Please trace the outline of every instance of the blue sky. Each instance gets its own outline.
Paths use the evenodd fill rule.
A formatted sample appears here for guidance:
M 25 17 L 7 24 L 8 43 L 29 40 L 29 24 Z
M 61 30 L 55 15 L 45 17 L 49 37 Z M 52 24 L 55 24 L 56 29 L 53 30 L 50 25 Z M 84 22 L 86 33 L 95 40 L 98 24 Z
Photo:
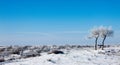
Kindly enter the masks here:
M 106 40 L 106 43 L 120 43 L 120 41 L 118 40 L 120 37 L 118 34 L 120 33 L 119 28 L 120 30 L 120 3 L 119 5 L 120 1 L 118 0 L 0 0 L 0 41 L 1 45 L 6 45 L 19 44 L 23 45 L 24 44 L 30 45 L 28 44 L 93 44 L 94 42 L 94 40 L 90 40 L 86 39 L 86 36 L 89 35 L 89 31 L 92 27 L 97 26 L 102 26 L 100 25 L 108 26 L 112 26 L 115 32 L 114 37 Z

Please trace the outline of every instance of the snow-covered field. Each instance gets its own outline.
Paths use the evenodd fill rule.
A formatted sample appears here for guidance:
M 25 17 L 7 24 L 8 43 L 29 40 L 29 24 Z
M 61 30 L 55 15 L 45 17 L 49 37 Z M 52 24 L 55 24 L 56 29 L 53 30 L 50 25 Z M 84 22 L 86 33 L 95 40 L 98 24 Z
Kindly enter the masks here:
M 46 52 L 41 53 L 41 56 L 39 56 L 27 58 L 18 59 L 11 62 L 4 62 L 0 64 L 3 65 L 120 65 L 120 46 L 116 47 L 113 47 L 105 48 L 105 50 L 95 50 L 92 48 L 78 48 L 67 50 L 65 49 L 61 50 L 65 53 L 63 54 L 49 54 Z

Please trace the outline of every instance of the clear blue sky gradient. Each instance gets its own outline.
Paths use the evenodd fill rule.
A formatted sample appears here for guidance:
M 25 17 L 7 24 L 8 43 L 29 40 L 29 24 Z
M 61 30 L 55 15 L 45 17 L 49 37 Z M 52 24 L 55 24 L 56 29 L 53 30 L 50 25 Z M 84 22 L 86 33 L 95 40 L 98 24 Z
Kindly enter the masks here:
M 67 44 L 93 44 L 94 42 L 94 40 L 88 40 L 85 38 L 88 34 L 89 29 L 90 29 L 95 26 L 99 26 L 101 25 L 108 26 L 112 26 L 115 32 L 115 33 L 114 37 L 107 40 L 106 39 L 106 43 L 120 43 L 119 38 L 120 40 L 120 34 L 119 36 L 120 30 L 119 32 L 120 26 L 120 0 L 0 0 L 0 41 L 1 45 L 23 44 Z

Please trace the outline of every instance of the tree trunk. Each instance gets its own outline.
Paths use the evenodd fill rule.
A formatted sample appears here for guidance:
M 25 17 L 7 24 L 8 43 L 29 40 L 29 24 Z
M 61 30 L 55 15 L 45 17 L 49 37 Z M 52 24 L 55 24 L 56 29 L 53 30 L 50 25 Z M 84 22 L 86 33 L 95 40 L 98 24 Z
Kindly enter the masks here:
M 102 42 L 102 51 L 104 48 L 104 42 L 106 38 L 106 35 L 105 35 Z
M 95 50 L 97 50 L 97 43 L 98 37 L 96 37 L 95 44 Z

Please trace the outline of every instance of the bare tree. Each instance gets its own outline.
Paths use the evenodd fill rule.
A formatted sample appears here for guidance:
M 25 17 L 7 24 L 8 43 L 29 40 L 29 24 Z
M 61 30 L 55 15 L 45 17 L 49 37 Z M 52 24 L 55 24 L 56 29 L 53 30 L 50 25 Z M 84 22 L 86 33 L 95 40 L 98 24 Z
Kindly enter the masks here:
M 91 30 L 91 34 L 89 38 L 95 38 L 95 50 L 97 50 L 97 43 L 100 33 L 98 28 L 94 28 Z
M 106 37 L 112 37 L 114 32 L 111 27 L 107 27 L 109 28 L 105 27 L 101 26 L 102 27 L 99 27 L 100 36 L 103 38 L 102 45 L 102 51 L 104 48 L 104 43 L 106 39 Z

